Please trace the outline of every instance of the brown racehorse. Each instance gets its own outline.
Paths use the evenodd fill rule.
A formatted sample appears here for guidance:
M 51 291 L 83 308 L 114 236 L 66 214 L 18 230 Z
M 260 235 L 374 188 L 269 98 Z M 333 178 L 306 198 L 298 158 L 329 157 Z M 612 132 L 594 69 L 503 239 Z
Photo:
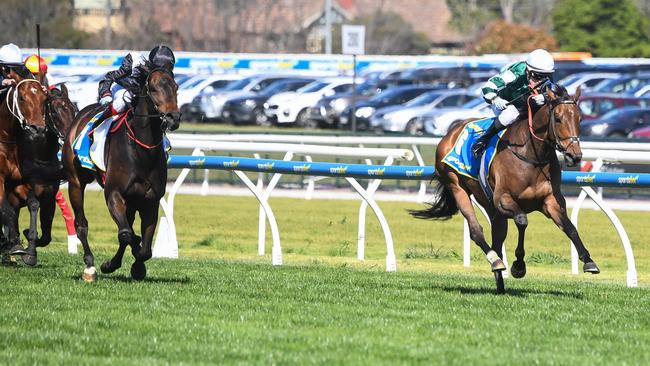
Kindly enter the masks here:
M 158 218 L 159 200 L 164 196 L 167 177 L 167 157 L 163 142 L 165 133 L 168 129 L 173 131 L 179 127 L 180 113 L 177 104 L 176 95 L 178 87 L 170 70 L 162 69 L 154 69 L 152 65 L 146 65 L 150 71 L 145 74 L 146 79 L 140 81 L 141 89 L 135 93 L 133 113 L 113 130 L 106 143 L 105 153 L 106 165 L 105 181 L 89 170 L 82 168 L 72 149 L 73 142 L 89 120 L 105 107 L 96 104 L 86 107 L 77 115 L 65 140 L 63 152 L 63 162 L 68 174 L 70 202 L 75 214 L 75 225 L 78 237 L 83 245 L 86 268 L 83 273 L 83 280 L 92 281 L 96 278 L 94 259 L 88 241 L 88 224 L 84 211 L 84 192 L 86 185 L 97 179 L 104 187 L 104 195 L 110 214 L 118 226 L 119 249 L 112 259 L 102 264 L 101 269 L 103 273 L 112 273 L 120 267 L 125 249 L 130 244 L 135 261 L 131 268 L 132 279 L 141 280 L 146 276 L 145 261 L 152 257 L 151 245 Z M 132 227 L 136 212 L 141 216 L 141 238 L 135 234 Z
M 45 104 L 47 96 L 41 85 L 37 80 L 26 78 L 18 72 L 12 70 L 9 75 L 16 82 L 0 100 L 2 102 L 0 106 L 0 206 L 2 210 L 2 223 L 7 230 L 6 234 L 9 248 L 8 254 L 25 254 L 24 250 L 20 244 L 20 238 L 16 229 L 16 219 L 6 200 L 6 192 L 12 192 L 18 186 L 24 183 L 21 162 L 21 155 L 20 146 L 42 137 L 46 132 L 45 111 Z
M 515 253 L 516 258 L 510 270 L 514 278 L 522 278 L 526 273 L 524 241 L 525 230 L 528 224 L 527 213 L 539 211 L 551 219 L 575 244 L 580 259 L 584 262 L 583 271 L 595 274 L 601 272 L 582 242 L 576 229 L 567 216 L 565 199 L 560 190 L 561 170 L 555 151 L 562 153 L 570 167 L 580 162 L 582 154 L 579 142 L 580 112 L 576 104 L 580 94 L 579 89 L 574 97 L 567 94 L 566 89 L 551 83 L 545 90 L 547 103 L 534 112 L 531 122 L 519 121 L 510 126 L 500 141 L 489 174 L 488 181 L 494 192 L 492 200 L 488 199 L 478 181 L 461 175 L 441 161 L 453 147 L 464 126 L 471 121 L 465 121 L 454 127 L 441 141 L 437 148 L 434 180 L 438 182 L 435 200 L 428 209 L 410 212 L 414 217 L 428 219 L 448 219 L 460 210 L 469 223 L 471 238 L 485 253 L 497 280 L 497 293 L 505 292 L 501 272 L 506 268 L 501 258 L 502 246 L 507 234 L 507 219 L 514 219 L 519 234 L 518 243 Z M 490 217 L 492 232 L 492 247 L 488 245 L 474 210 L 470 195 L 474 195 L 479 204 L 485 208 Z
M 75 105 L 69 100 L 67 89 L 63 83 L 59 88 L 50 88 L 45 110 L 47 128 L 45 134 L 24 143 L 19 143 L 23 179 L 25 183 L 15 188 L 14 192 L 9 192 L 8 199 L 15 212 L 15 225 L 14 230 L 18 231 L 18 218 L 21 207 L 27 206 L 30 212 L 30 228 L 23 231 L 28 241 L 27 253 L 22 257 L 24 264 L 35 265 L 37 261 L 36 248 L 47 246 L 51 241 L 51 230 L 56 204 L 56 197 L 60 183 L 65 177 L 64 171 L 58 155 L 63 139 L 63 132 L 68 129 L 78 111 Z M 41 236 L 39 239 L 36 227 L 36 215 L 39 214 L 41 230 Z

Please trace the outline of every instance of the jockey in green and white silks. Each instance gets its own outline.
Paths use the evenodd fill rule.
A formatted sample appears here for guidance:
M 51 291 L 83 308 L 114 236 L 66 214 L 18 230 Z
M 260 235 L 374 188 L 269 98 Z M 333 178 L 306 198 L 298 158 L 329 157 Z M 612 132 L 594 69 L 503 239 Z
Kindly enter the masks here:
M 531 52 L 524 61 L 516 62 L 507 66 L 498 74 L 490 78 L 484 85 L 482 89 L 483 97 L 487 103 L 491 105 L 496 117 L 493 124 L 472 146 L 472 154 L 477 157 L 481 155 L 491 138 L 502 129 L 508 126 L 518 119 L 521 113 L 526 110 L 527 99 L 534 87 L 546 79 L 550 79 L 554 70 L 554 61 L 552 55 L 547 51 L 540 48 Z M 533 95 L 533 102 L 540 107 L 545 103 L 544 94 Z

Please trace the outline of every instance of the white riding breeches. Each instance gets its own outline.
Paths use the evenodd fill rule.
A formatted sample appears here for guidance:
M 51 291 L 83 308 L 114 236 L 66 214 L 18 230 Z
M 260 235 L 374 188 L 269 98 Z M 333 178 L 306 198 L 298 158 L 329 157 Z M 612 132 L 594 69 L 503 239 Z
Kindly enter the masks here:
M 121 85 L 114 83 L 111 87 L 111 94 L 113 99 L 112 106 L 113 110 L 118 113 L 124 112 L 131 104 L 133 96 L 131 92 L 125 89 Z
M 505 109 L 501 111 L 493 105 L 492 109 L 495 115 L 498 119 L 500 124 L 505 127 L 510 125 L 518 119 L 520 113 L 516 107 L 512 105 L 508 105 Z

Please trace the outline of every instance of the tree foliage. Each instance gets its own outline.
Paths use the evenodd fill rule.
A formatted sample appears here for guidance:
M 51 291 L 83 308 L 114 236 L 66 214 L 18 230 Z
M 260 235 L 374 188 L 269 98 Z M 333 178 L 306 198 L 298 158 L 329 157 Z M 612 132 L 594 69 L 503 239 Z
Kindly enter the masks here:
M 648 20 L 640 12 L 631 0 L 564 0 L 559 2 L 554 11 L 554 34 L 560 45 L 562 50 L 573 51 L 587 51 L 596 56 L 607 57 L 650 57 L 650 26 Z
M 45 48 L 81 48 L 90 35 L 74 28 L 72 2 L 68 0 L 3 0 L 0 12 L 0 23 L 2 27 L 0 34 L 0 44 L 12 42 L 21 47 L 36 47 L 35 27 L 36 23 L 41 23 L 41 46 Z
M 495 21 L 488 26 L 486 30 L 477 40 L 472 47 L 472 51 L 477 54 L 488 53 L 523 53 L 538 48 L 542 48 L 550 50 L 557 48 L 557 43 L 553 37 L 546 31 L 529 26 L 511 23 L 504 21 Z

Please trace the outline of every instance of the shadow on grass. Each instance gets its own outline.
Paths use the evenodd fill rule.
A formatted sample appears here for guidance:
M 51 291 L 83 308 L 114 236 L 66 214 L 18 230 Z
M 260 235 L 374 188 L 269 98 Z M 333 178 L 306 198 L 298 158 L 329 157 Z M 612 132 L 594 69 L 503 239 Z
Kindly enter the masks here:
M 121 274 L 117 275 L 108 275 L 98 274 L 97 281 L 110 281 L 128 283 L 150 283 L 173 284 L 189 284 L 191 281 L 189 277 L 174 278 L 164 277 L 147 277 L 141 281 L 135 281 L 129 276 Z M 77 280 L 81 280 L 81 275 L 77 276 L 71 276 L 72 279 Z
M 505 295 L 517 297 L 528 297 L 532 295 L 542 295 L 560 297 L 578 299 L 583 299 L 583 295 L 579 293 L 554 290 L 532 289 L 523 289 L 519 288 L 513 289 L 506 286 Z M 445 286 L 437 288 L 447 292 L 460 293 L 470 295 L 496 295 L 496 287 L 478 287 L 456 286 Z

